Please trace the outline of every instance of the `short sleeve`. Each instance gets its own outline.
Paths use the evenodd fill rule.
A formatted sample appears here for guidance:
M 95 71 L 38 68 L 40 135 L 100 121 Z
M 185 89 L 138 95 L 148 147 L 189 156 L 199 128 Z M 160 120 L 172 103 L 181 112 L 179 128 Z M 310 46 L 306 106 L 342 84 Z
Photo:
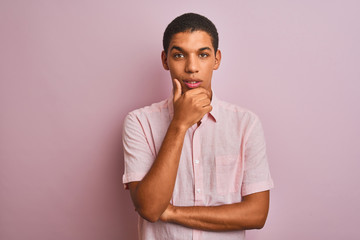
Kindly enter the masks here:
M 242 196 L 248 195 L 254 193 L 268 190 L 273 188 L 273 182 L 270 173 L 266 152 L 266 145 L 262 126 L 257 116 L 255 116 L 245 138 L 245 149 L 244 172 L 244 176 L 242 186 Z
M 123 181 L 125 188 L 127 183 L 135 181 L 141 181 L 143 177 L 147 174 L 155 158 L 155 154 L 152 152 L 143 129 L 141 122 L 137 116 L 131 113 L 126 116 L 124 121 L 123 134 L 122 141 L 123 139 L 124 159 L 124 170 Z

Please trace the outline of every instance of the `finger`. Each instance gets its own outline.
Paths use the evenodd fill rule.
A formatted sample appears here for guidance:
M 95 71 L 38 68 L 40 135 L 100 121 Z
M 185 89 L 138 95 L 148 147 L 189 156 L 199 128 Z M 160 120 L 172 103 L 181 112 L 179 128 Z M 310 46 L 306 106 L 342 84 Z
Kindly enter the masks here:
M 193 95 L 192 94 L 191 99 L 192 97 L 194 102 L 199 102 L 204 101 L 211 102 L 211 100 L 207 94 L 205 93 L 199 93 L 201 94 Z
M 181 97 L 182 89 L 180 82 L 176 79 L 173 79 L 173 84 L 174 82 L 173 87 L 174 87 L 173 92 L 174 96 L 173 101 L 175 102 Z
M 198 104 L 200 105 L 198 106 L 204 107 L 209 106 L 211 103 L 210 99 L 206 98 L 204 99 L 199 100 Z
M 211 92 L 205 89 L 206 88 L 199 87 L 197 88 L 192 89 L 186 92 L 189 94 L 194 95 L 205 93 L 203 94 L 206 94 L 210 99 L 211 97 Z
M 212 106 L 210 105 L 206 106 L 203 108 L 203 110 L 206 114 L 207 113 L 211 112 L 212 110 Z
M 186 92 L 187 94 L 191 94 L 193 95 L 201 93 L 205 93 L 206 91 L 207 90 L 201 87 L 199 87 L 197 88 L 191 89 Z

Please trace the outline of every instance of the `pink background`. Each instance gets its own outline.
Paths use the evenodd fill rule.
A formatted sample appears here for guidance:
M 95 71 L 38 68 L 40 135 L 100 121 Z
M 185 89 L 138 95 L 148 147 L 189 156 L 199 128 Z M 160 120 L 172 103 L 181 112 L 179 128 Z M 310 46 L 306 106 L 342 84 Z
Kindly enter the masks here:
M 121 179 L 123 171 L 121 140 L 122 121 L 127 112 L 167 97 L 171 89 L 169 73 L 163 70 L 160 61 L 162 34 L 167 24 L 175 17 L 185 12 L 194 11 L 208 16 L 218 27 L 223 58 L 220 69 L 214 73 L 213 88 L 218 97 L 250 109 L 260 116 L 266 133 L 269 161 L 276 188 L 271 192 L 271 206 L 266 227 L 260 231 L 248 231 L 249 240 L 310 239 L 360 239 L 358 228 L 360 191 L 359 183 L 360 155 L 359 144 L 360 92 L 360 28 L 359 1 L 298 0 L 294 1 L 148 1 L 40 1 L 1 0 L 0 8 L 0 240 L 63 240 L 136 239 L 136 215 L 127 191 L 123 190 Z

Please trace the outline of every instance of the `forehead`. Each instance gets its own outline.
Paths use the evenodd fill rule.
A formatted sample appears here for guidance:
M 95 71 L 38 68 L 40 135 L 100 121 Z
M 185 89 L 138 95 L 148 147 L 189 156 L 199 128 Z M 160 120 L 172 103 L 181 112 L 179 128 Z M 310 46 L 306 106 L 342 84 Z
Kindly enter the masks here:
M 195 50 L 206 47 L 213 49 L 212 41 L 211 37 L 207 32 L 203 31 L 196 31 L 192 32 L 186 31 L 188 32 L 182 32 L 174 34 L 171 39 L 169 46 L 169 50 L 170 49 L 174 46 L 180 47 L 185 50 Z

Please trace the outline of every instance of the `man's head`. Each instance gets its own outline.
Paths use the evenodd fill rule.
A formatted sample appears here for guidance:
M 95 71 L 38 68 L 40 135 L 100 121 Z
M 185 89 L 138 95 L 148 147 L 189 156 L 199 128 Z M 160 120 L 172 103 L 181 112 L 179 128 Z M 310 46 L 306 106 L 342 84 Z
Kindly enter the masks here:
M 218 34 L 216 28 L 212 22 L 206 18 L 200 15 L 192 13 L 187 13 L 176 18 L 169 24 L 165 31 L 163 40 L 164 50 L 162 53 L 162 61 L 164 69 L 170 70 L 171 78 L 179 80 L 183 93 L 194 88 L 201 87 L 206 89 L 211 93 L 211 86 L 212 72 L 220 67 L 221 53 L 218 49 Z

